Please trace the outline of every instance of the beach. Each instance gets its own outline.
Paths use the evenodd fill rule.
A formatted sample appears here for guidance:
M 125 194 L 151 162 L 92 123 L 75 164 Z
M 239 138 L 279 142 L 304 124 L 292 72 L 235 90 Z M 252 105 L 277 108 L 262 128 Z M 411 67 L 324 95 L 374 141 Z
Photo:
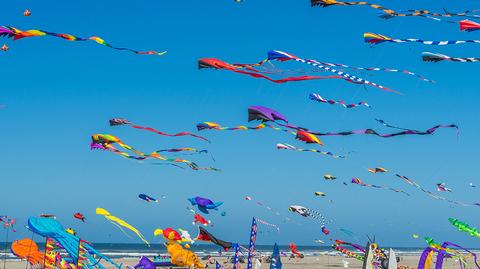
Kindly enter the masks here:
M 286 257 L 282 257 L 283 268 L 295 269 L 299 268 L 306 269 L 331 268 L 344 268 L 343 260 L 348 262 L 348 268 L 362 268 L 362 262 L 352 259 L 339 256 L 319 256 L 317 257 L 306 257 L 299 260 L 293 259 L 289 259 Z M 399 265 L 406 265 L 415 268 L 417 268 L 419 256 L 415 255 L 416 256 L 402 256 Z M 7 261 L 6 269 L 22 269 L 26 267 L 26 263 L 24 261 L 12 260 Z M 136 265 L 137 259 L 133 258 L 122 258 L 120 259 L 115 259 L 115 261 L 129 267 Z M 459 265 L 453 261 L 455 260 L 449 259 L 444 261 L 443 269 L 459 268 Z M 112 269 L 116 267 L 104 262 L 106 269 Z M 262 269 L 269 268 L 270 264 L 268 263 L 263 263 L 261 267 Z M 221 264 L 226 260 L 223 258 L 218 258 L 218 260 Z M 209 268 L 214 268 L 215 264 L 209 264 Z M 246 264 L 241 264 L 242 268 L 246 268 Z M 226 265 L 231 267 L 231 264 Z

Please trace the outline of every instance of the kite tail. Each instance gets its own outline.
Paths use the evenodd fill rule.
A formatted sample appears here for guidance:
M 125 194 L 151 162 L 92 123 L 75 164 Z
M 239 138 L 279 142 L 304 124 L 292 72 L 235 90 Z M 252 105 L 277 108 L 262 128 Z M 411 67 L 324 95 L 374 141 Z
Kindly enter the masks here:
M 435 53 L 427 52 L 423 52 L 422 55 L 422 60 L 426 62 L 437 62 L 445 60 L 457 62 L 479 62 L 480 58 L 467 57 L 465 58 L 451 57 L 446 55 Z
M 209 140 L 204 137 L 191 133 L 187 132 L 182 132 L 174 134 L 170 134 L 162 132 L 150 127 L 146 127 L 135 125 L 131 125 L 131 127 L 138 129 L 150 131 L 160 135 L 167 136 L 172 136 L 170 137 L 179 136 L 190 136 L 201 139 L 205 141 L 210 142 Z
M 283 149 L 294 150 L 302 152 L 312 152 L 319 153 L 325 155 L 331 156 L 331 157 L 336 159 L 339 158 L 346 158 L 346 156 L 335 155 L 331 152 L 327 151 L 323 151 L 314 149 L 305 149 L 297 148 L 289 144 L 286 144 L 280 143 L 276 145 L 277 147 L 277 149 Z
M 234 127 L 223 127 L 216 123 L 212 122 L 203 122 L 196 125 L 198 131 L 207 130 L 226 130 L 230 131 L 243 130 L 258 130 L 263 129 L 267 126 L 264 124 L 260 124 L 256 126 L 252 127 L 244 126 L 242 125 Z
M 314 93 L 310 93 L 309 95 L 309 99 L 312 100 L 323 103 L 334 104 L 339 104 L 343 106 L 345 108 L 352 108 L 360 106 L 365 106 L 369 108 L 371 108 L 371 106 L 367 103 L 364 101 L 353 104 L 348 104 L 348 105 L 342 100 L 337 101 L 333 100 L 329 100 L 325 99 L 321 96 L 318 94 Z

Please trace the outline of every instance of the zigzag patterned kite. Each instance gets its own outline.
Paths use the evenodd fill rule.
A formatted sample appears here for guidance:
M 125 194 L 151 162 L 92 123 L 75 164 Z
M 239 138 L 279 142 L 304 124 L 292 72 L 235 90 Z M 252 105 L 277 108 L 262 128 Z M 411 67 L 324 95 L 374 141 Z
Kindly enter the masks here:
M 319 153 L 324 155 L 328 155 L 334 158 L 346 158 L 345 156 L 335 155 L 331 152 L 327 151 L 323 151 L 314 149 L 307 149 L 297 148 L 294 146 L 289 144 L 283 143 L 279 143 L 276 145 L 277 149 L 279 149 L 294 150 L 304 152 L 312 152 Z
M 446 60 L 446 61 L 461 62 L 479 62 L 480 58 L 475 58 L 471 57 L 465 58 L 451 57 L 443 54 L 427 52 L 423 52 L 422 55 L 422 60 L 426 62 L 438 62 Z
M 480 43 L 480 40 L 465 40 L 443 41 L 427 41 L 420 39 L 415 39 L 411 38 L 407 39 L 393 39 L 379 34 L 368 32 L 364 34 L 364 40 L 366 43 L 375 44 L 379 44 L 384 42 L 401 43 L 412 42 L 421 43 L 427 45 L 437 45 L 441 46 L 446 45 L 453 45 L 469 43 Z
M 342 100 L 334 101 L 336 100 L 329 100 L 325 99 L 321 96 L 318 94 L 314 93 L 310 93 L 309 95 L 309 99 L 323 103 L 334 104 L 339 104 L 346 108 L 352 108 L 360 106 L 365 106 L 369 108 L 371 108 L 371 106 L 367 103 L 364 101 L 358 103 L 352 104 L 348 104 L 348 105 Z

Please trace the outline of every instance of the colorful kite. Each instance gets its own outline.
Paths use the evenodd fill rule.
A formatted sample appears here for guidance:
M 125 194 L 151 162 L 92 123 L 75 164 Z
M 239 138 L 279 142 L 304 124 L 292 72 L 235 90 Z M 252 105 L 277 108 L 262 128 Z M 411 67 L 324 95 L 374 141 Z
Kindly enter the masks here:
M 171 240 L 179 242 L 183 241 L 182 240 L 182 238 L 179 232 L 178 232 L 172 228 L 168 228 L 162 229 L 159 228 L 154 230 L 154 236 L 158 236 L 161 235 L 167 240 Z
M 17 240 L 13 241 L 10 249 L 13 254 L 19 258 L 26 261 L 34 268 L 42 268 L 44 264 L 45 256 L 44 252 L 40 252 L 38 247 L 36 243 L 32 240 L 28 238 Z M 49 261 L 52 262 L 54 261 Z
M 383 173 L 388 172 L 388 170 L 382 167 L 377 167 L 375 168 L 370 168 L 369 167 L 368 172 L 376 174 L 374 173 Z
M 452 192 L 452 189 L 446 187 L 445 183 L 440 183 L 436 184 L 437 186 L 437 191 L 442 192 Z
M 125 221 L 117 217 L 112 215 L 106 210 L 102 208 L 96 208 L 96 213 L 97 215 L 101 215 L 103 216 L 113 224 L 118 227 L 123 231 L 121 227 L 124 227 L 134 232 L 143 242 L 149 246 L 150 246 L 149 242 L 145 239 L 143 235 L 134 227 Z
M 480 232 L 475 228 L 470 227 L 467 223 L 460 221 L 457 219 L 453 218 L 449 218 L 448 221 L 460 231 L 468 233 L 472 236 L 475 236 L 480 238 Z
M 336 178 L 336 176 L 329 174 L 325 174 L 324 177 L 325 180 L 335 180 Z
M 287 77 L 279 79 L 274 79 L 262 74 L 260 70 L 253 69 L 250 65 L 244 65 L 230 64 L 221 60 L 213 58 L 203 58 L 198 60 L 198 69 L 208 68 L 228 70 L 234 72 L 251 76 L 255 78 L 262 78 L 270 81 L 276 83 L 284 83 L 288 82 L 309 80 L 322 79 L 343 79 L 343 76 L 309 76 Z
M 185 249 L 179 244 L 174 243 L 169 241 L 166 245 L 167 251 L 171 258 L 171 263 L 174 265 L 178 267 L 195 268 L 205 268 L 206 266 L 200 262 L 200 258 L 194 253 L 190 251 Z
M 29 9 L 25 9 L 24 13 L 22 14 L 26 17 L 28 17 L 32 14 L 31 13 Z
M 138 197 L 140 199 L 147 202 L 158 202 L 158 199 L 157 199 L 145 194 L 139 194 Z
M 290 211 L 298 214 L 303 217 L 308 218 L 312 218 L 320 222 L 321 228 L 325 227 L 327 222 L 324 216 L 320 213 L 314 210 L 298 205 L 292 205 L 287 209 Z
M 218 169 L 210 167 L 211 168 L 202 168 L 193 162 L 184 159 L 178 158 L 168 158 L 163 156 L 159 154 L 159 152 L 166 151 L 172 151 L 172 149 L 168 150 L 161 150 L 155 151 L 150 154 L 146 154 L 137 150 L 130 146 L 124 143 L 118 138 L 112 135 L 106 134 L 93 134 L 92 137 L 92 141 L 90 145 L 91 149 L 98 149 L 112 152 L 126 158 L 138 160 L 144 160 L 148 158 L 153 158 L 168 162 L 177 163 L 184 163 L 194 170 L 210 170 L 219 171 Z M 116 144 L 125 149 L 133 152 L 140 156 L 133 156 L 119 150 L 114 147 L 113 144 Z M 175 149 L 178 151 L 191 151 L 191 148 L 185 148 L 183 149 Z
M 315 196 L 319 196 L 323 197 L 327 195 L 326 194 L 322 192 L 316 191 L 318 192 L 314 192 Z
M 215 203 L 211 200 L 210 199 L 197 196 L 196 197 L 190 198 L 188 198 L 188 199 L 192 206 L 195 206 L 196 205 L 200 211 L 206 214 L 210 214 L 208 210 L 213 210 L 211 209 L 217 210 L 219 209 L 217 208 L 223 204 L 223 202 L 217 202 Z
M 45 36 L 45 35 L 57 37 L 62 38 L 69 41 L 87 41 L 91 40 L 97 42 L 97 43 L 108 47 L 116 50 L 120 50 L 129 51 L 136 54 L 161 55 L 165 54 L 167 52 L 147 51 L 139 51 L 128 48 L 116 47 L 113 46 L 104 41 L 102 38 L 95 36 L 84 38 L 71 35 L 70 34 L 56 33 L 39 30 L 31 30 L 23 31 L 13 27 L 7 26 L 0 26 L 0 36 L 4 36 L 8 38 L 14 37 L 12 38 L 15 40 L 28 37 Z
M 196 239 L 202 241 L 206 241 L 211 242 L 217 245 L 222 247 L 225 251 L 227 251 L 232 247 L 232 243 L 230 242 L 224 241 L 217 238 L 210 233 L 205 229 L 203 227 L 199 227 L 199 233 Z
M 480 25 L 479 23 L 468 20 L 462 20 L 460 23 L 460 30 L 463 31 L 469 31 L 467 32 L 475 31 L 480 29 Z
M 422 60 L 426 62 L 437 62 L 447 60 L 445 61 L 462 62 L 479 62 L 480 58 L 468 57 L 467 58 L 451 57 L 443 54 L 427 52 L 423 52 L 422 55 Z
M 438 200 L 442 200 L 459 205 L 466 206 L 468 206 L 469 205 L 462 202 L 451 200 L 441 196 L 435 194 L 425 189 L 420 185 L 414 181 L 402 175 L 396 174 L 397 177 L 403 180 L 407 183 L 415 187 L 425 193 L 430 197 Z
M 362 1 L 356 2 L 345 2 L 334 0 L 311 0 L 311 6 L 317 6 L 326 7 L 334 5 L 352 6 L 353 5 L 365 5 L 375 9 L 381 10 L 384 14 L 380 15 L 381 18 L 386 19 L 397 17 L 407 17 L 416 16 L 434 19 L 435 20 L 441 20 L 436 17 L 468 17 L 479 18 L 480 16 L 476 15 L 469 15 L 477 10 L 468 10 L 464 12 L 460 13 L 452 13 L 445 10 L 445 13 L 439 13 L 431 12 L 428 10 L 408 10 L 408 13 L 398 13 L 394 10 L 383 7 L 377 4 L 370 3 Z
M 308 149 L 296 148 L 295 146 L 288 144 L 284 143 L 280 143 L 276 145 L 277 149 L 292 150 L 294 150 L 302 152 L 313 152 L 331 156 L 333 158 L 346 158 L 345 156 L 335 155 L 332 152 L 319 150 L 315 149 Z
M 363 181 L 356 177 L 354 179 L 353 177 L 351 183 L 366 187 L 370 187 L 384 189 L 390 190 L 398 193 L 402 193 L 408 196 L 410 196 L 410 195 L 402 190 L 392 188 L 384 186 L 375 185 L 371 184 L 367 184 L 363 182 Z
M 427 45 L 440 45 L 438 46 L 447 45 L 453 45 L 469 43 L 480 43 L 480 40 L 465 40 L 443 41 L 427 41 L 420 39 L 408 38 L 410 39 L 395 39 L 387 37 L 383 35 L 373 33 L 369 32 L 365 32 L 367 33 L 364 33 L 364 40 L 366 43 L 375 44 L 379 44 L 384 42 L 401 43 L 412 42 L 421 43 Z
M 346 104 L 345 101 L 341 100 L 335 101 L 337 100 L 329 100 L 325 99 L 321 96 L 318 94 L 314 93 L 310 93 L 309 95 L 309 99 L 312 100 L 323 103 L 334 104 L 339 104 L 343 106 L 345 108 L 352 108 L 360 106 L 365 106 L 369 108 L 371 108 L 371 106 L 367 103 L 364 101 L 358 103 L 350 104 Z
M 114 118 L 109 120 L 110 127 L 111 126 L 113 126 L 128 125 L 136 129 L 145 130 L 164 136 L 190 136 L 198 138 L 208 142 L 210 142 L 209 140 L 201 136 L 196 135 L 192 133 L 186 132 L 182 132 L 174 134 L 170 134 L 162 132 L 150 127 L 147 127 L 136 125 L 126 119 L 120 118 Z
M 291 252 L 293 256 L 298 258 L 302 258 L 305 256 L 297 250 L 297 248 L 296 244 L 292 243 L 290 243 L 289 246 Z
M 5 44 L 3 44 L 1 48 L 0 49 L 0 50 L 5 51 L 5 52 L 9 50 L 9 47 Z
M 194 221 L 192 223 L 193 225 L 200 224 L 206 226 L 208 226 L 211 222 L 211 221 L 206 219 L 199 214 L 195 213 L 194 216 Z
M 76 213 L 72 216 L 75 216 L 73 217 L 83 222 L 85 222 L 86 219 L 83 214 L 82 214 L 78 212 Z

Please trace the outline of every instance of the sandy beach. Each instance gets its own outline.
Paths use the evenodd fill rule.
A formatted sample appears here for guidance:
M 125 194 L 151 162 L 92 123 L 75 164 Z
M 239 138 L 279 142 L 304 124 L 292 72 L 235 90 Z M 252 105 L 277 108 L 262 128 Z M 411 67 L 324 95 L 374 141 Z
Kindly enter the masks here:
M 308 257 L 298 260 L 293 259 L 289 260 L 288 258 L 282 257 L 283 268 L 295 269 L 299 268 L 306 269 L 329 268 L 344 268 L 342 260 L 348 262 L 348 268 L 362 268 L 362 262 L 350 258 L 346 258 L 338 256 L 319 256 L 317 257 Z M 416 269 L 419 258 L 419 256 L 406 256 L 401 258 L 400 265 L 407 265 Z M 26 263 L 22 261 L 7 261 L 6 269 L 21 269 L 26 268 Z M 116 259 L 115 261 L 124 265 L 125 266 L 134 266 L 138 260 L 131 258 L 129 259 Z M 444 261 L 443 269 L 458 268 L 458 265 L 451 259 Z M 260 267 L 263 269 L 269 268 L 269 264 L 265 263 Z M 116 268 L 108 264 L 105 264 L 106 268 L 111 269 Z M 209 264 L 209 268 L 214 268 L 215 265 Z M 219 262 L 223 262 L 225 260 L 220 257 Z M 242 264 L 242 268 L 246 268 L 246 264 Z

